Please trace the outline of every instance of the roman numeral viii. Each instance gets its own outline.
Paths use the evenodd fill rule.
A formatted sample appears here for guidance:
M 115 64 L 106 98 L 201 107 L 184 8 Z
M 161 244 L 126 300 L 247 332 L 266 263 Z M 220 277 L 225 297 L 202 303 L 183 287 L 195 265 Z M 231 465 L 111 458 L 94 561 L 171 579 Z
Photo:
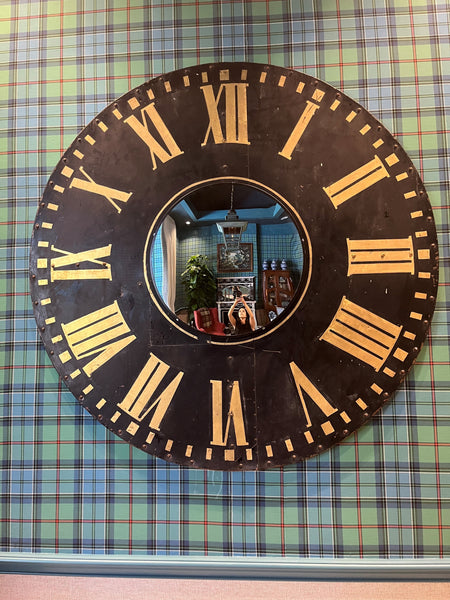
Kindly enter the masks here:
M 394 324 L 350 301 L 344 296 L 338 309 L 331 323 L 320 339 L 327 342 L 372 366 L 377 372 L 389 356 L 401 332 L 401 327 Z
M 111 359 L 136 338 L 133 334 L 130 334 L 130 330 L 123 317 L 116 300 L 112 304 L 61 326 L 70 348 L 76 359 L 80 360 L 89 357 L 94 356 L 83 368 L 84 372 L 89 376 Z
M 176 391 L 184 374 L 181 370 L 157 395 L 157 390 L 171 367 L 159 359 L 152 353 L 146 364 L 123 400 L 118 406 L 120 408 L 138 421 L 142 421 L 153 409 L 155 409 L 148 427 L 159 431 L 161 422 L 168 409 Z

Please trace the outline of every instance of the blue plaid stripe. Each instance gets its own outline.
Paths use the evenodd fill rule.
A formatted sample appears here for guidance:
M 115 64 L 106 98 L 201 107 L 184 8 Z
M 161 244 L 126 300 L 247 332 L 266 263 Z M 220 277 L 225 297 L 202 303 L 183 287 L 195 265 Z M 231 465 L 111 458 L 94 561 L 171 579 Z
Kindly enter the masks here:
M 249 0 L 245 2 L 182 1 L 146 4 L 136 0 L 67 5 L 50 1 L 4 2 L 0 11 L 0 124 L 0 321 L 0 390 L 0 550 L 86 554 L 267 556 L 409 558 L 449 556 L 450 526 L 449 235 L 449 103 L 450 9 L 446 3 L 362 2 L 340 3 Z M 389 405 L 353 437 L 318 458 L 278 471 L 259 473 L 222 473 L 188 470 L 154 459 L 120 441 L 87 414 L 61 384 L 38 338 L 28 293 L 28 255 L 32 224 L 42 191 L 60 155 L 80 131 L 109 102 L 152 76 L 198 63 L 223 60 L 249 60 L 296 68 L 336 86 L 365 106 L 395 134 L 422 174 L 434 209 L 441 251 L 441 281 L 431 333 L 412 372 Z

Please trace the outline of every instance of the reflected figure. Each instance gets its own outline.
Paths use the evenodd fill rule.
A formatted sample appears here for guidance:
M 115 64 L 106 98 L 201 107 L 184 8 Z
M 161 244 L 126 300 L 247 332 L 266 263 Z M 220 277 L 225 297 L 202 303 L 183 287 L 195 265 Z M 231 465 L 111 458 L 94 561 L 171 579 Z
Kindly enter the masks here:
M 240 291 L 237 291 L 237 296 L 228 313 L 228 318 L 234 329 L 234 334 L 243 334 L 250 333 L 256 329 L 256 322 L 253 313 L 245 300 L 245 297 L 240 294 Z M 243 307 L 239 308 L 237 320 L 234 316 L 233 312 L 239 302 L 243 304 Z
M 208 334 L 228 336 L 230 332 L 251 337 L 254 331 L 271 323 L 267 314 L 271 311 L 278 315 L 278 311 L 287 307 L 302 277 L 304 259 L 303 238 L 306 234 L 280 197 L 266 193 L 267 189 L 254 182 L 250 185 L 243 181 L 226 179 L 213 182 L 206 181 L 185 195 L 180 196 L 163 219 L 159 228 L 148 240 L 149 253 L 146 257 L 147 284 L 153 283 L 165 308 L 189 327 L 205 330 Z M 234 190 L 234 209 L 247 224 L 240 248 L 228 248 L 217 224 L 225 222 L 230 208 L 230 185 Z M 229 330 L 219 331 L 212 314 L 206 314 L 200 326 L 191 320 L 195 310 L 205 307 L 216 307 L 219 322 L 227 326 L 230 305 L 234 313 L 229 320 Z M 289 264 L 289 270 L 262 270 L 262 258 L 276 259 L 278 267 L 283 257 Z M 242 303 L 236 298 L 246 298 Z

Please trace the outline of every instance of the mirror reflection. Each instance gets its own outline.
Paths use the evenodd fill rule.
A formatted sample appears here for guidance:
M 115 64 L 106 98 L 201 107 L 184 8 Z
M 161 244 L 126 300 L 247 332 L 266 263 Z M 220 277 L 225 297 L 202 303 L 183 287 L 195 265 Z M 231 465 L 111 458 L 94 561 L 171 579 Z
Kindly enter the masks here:
M 267 325 L 283 312 L 289 304 L 300 282 L 303 269 L 304 255 L 300 233 L 286 209 L 271 196 L 260 189 L 240 182 L 223 181 L 199 188 L 183 198 L 173 207 L 159 228 L 153 242 L 151 254 L 151 270 L 155 286 L 168 308 L 183 321 L 198 330 L 215 335 L 245 335 Z

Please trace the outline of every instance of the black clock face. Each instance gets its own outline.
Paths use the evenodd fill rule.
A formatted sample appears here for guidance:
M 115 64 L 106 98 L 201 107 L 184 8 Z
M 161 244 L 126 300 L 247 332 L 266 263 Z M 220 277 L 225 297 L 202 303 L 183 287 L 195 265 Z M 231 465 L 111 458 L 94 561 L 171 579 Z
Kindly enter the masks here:
M 375 414 L 400 384 L 423 344 L 434 308 L 438 274 L 436 232 L 428 196 L 414 166 L 396 140 L 362 107 L 329 85 L 298 72 L 278 67 L 243 63 L 201 65 L 170 73 L 132 90 L 103 111 L 79 135 L 58 164 L 45 189 L 34 226 L 30 266 L 32 296 L 38 328 L 54 366 L 76 398 L 94 417 L 124 440 L 157 457 L 192 467 L 227 470 L 271 468 L 308 458 L 341 441 Z M 161 225 L 175 207 L 197 189 L 231 183 L 255 189 L 275 200 L 295 226 L 302 243 L 303 267 L 293 298 L 280 315 L 250 333 L 238 336 L 203 333 L 184 322 L 164 301 L 153 272 L 151 252 Z M 260 263 L 252 275 L 262 276 Z

